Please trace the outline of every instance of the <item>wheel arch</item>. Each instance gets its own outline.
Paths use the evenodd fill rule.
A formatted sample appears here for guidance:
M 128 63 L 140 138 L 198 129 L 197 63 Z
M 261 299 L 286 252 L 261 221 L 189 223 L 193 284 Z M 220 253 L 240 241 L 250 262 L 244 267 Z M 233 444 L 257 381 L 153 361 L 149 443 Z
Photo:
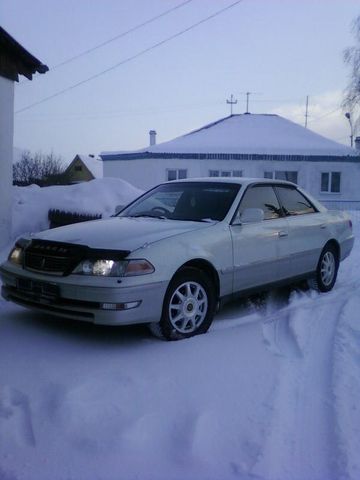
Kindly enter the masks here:
M 337 260 L 338 264 L 340 263 L 341 255 L 341 250 L 340 245 L 336 239 L 332 238 L 333 239 L 328 240 L 323 249 L 323 250 L 327 247 L 331 246 L 334 248 L 337 255 Z
M 181 265 L 175 273 L 173 279 L 179 272 L 185 268 L 193 268 L 201 271 L 207 275 L 211 281 L 213 285 L 215 290 L 216 298 L 219 298 L 220 292 L 220 281 L 218 273 L 214 266 L 208 261 L 204 259 L 199 258 L 195 258 Z

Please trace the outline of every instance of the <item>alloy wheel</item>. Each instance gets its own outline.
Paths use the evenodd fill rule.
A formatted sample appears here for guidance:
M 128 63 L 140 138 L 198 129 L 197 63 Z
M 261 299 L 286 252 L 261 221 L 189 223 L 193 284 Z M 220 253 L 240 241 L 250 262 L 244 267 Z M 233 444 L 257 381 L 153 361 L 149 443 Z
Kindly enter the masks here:
M 194 281 L 188 281 L 178 286 L 172 295 L 169 304 L 169 319 L 171 324 L 178 332 L 187 334 L 193 332 L 201 325 L 205 318 L 208 310 L 208 298 L 205 290 L 202 285 Z

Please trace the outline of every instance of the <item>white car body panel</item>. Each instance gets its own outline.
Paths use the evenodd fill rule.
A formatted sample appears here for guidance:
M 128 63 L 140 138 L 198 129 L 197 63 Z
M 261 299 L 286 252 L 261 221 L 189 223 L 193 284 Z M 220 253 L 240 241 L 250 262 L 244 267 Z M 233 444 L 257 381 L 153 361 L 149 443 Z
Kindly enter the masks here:
M 210 224 L 188 221 L 173 221 L 150 218 L 136 218 L 115 217 L 107 219 L 80 223 L 45 231 L 35 235 L 33 238 L 40 238 L 46 240 L 87 245 L 92 248 L 111 249 L 118 249 L 133 251 L 145 245 L 174 236 L 188 232 L 206 228 Z

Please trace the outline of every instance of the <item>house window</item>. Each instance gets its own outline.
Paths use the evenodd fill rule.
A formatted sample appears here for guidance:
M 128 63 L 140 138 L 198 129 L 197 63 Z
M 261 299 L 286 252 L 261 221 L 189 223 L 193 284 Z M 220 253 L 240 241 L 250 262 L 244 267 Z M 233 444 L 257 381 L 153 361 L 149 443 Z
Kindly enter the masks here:
M 240 170 L 218 171 L 220 170 L 209 170 L 209 176 L 212 177 L 242 177 L 243 172 Z
M 321 192 L 328 193 L 340 193 L 341 172 L 325 172 L 321 173 Z
M 75 165 L 75 171 L 80 172 L 82 171 L 82 166 L 80 165 Z
M 187 178 L 187 170 L 185 169 L 168 169 L 167 172 L 167 180 L 170 181 L 176 180 L 179 179 L 183 179 Z
M 290 182 L 297 183 L 298 181 L 298 172 L 296 171 L 265 171 L 264 174 L 264 178 L 274 179 L 290 181 Z

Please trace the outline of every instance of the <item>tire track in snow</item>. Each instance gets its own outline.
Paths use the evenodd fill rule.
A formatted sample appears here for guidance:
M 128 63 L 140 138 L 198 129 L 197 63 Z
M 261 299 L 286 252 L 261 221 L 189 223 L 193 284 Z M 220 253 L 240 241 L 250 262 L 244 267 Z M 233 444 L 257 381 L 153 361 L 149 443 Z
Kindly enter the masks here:
M 264 338 L 272 352 L 283 357 L 277 386 L 274 396 L 273 413 L 268 426 L 268 430 L 262 451 L 252 472 L 269 480 L 309 480 L 338 479 L 337 464 L 338 444 L 335 432 L 333 400 L 331 384 L 332 374 L 332 354 L 335 329 L 342 310 L 349 300 L 349 293 L 344 297 L 343 289 L 324 296 L 316 296 L 316 302 L 302 295 L 292 301 L 289 306 L 264 319 Z
M 32 424 L 32 417 L 30 407 L 30 403 L 27 395 L 16 389 L 9 386 L 2 386 L 0 389 L 0 444 L 8 443 L 10 438 L 16 445 L 25 446 L 35 446 L 35 437 Z
M 360 462 L 359 458 L 360 446 L 360 409 L 359 405 L 360 391 L 360 324 L 359 320 L 360 298 L 355 295 L 350 300 L 343 311 L 336 329 L 336 336 L 334 344 L 333 367 L 333 380 L 334 404 L 336 415 L 336 428 L 339 441 L 339 464 L 343 479 L 358 480 L 360 476 Z

